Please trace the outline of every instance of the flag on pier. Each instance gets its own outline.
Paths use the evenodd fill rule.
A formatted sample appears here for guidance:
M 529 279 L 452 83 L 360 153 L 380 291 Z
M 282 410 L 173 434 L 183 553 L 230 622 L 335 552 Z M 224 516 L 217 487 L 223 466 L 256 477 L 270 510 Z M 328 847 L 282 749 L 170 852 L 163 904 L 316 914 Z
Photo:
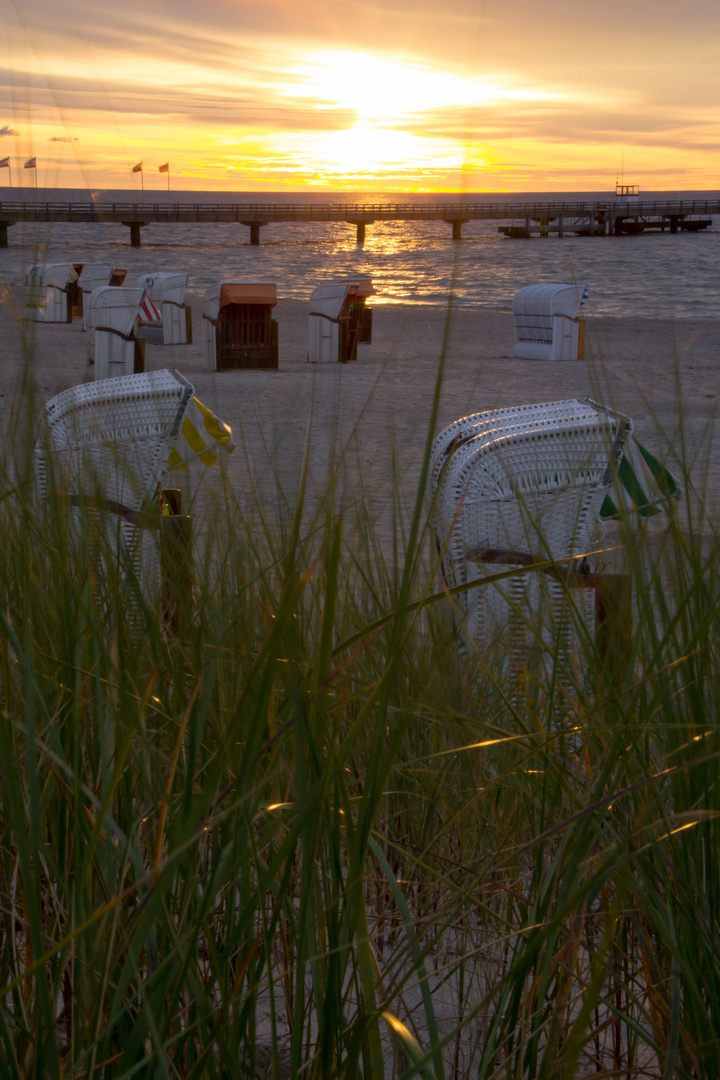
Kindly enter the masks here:
M 143 170 L 143 163 L 141 160 L 140 162 L 133 166 L 131 171 L 134 173 L 141 172 L 142 174 Z
M 10 168 L 10 161 L 9 156 L 5 158 L 0 160 L 0 168 Z
M 169 162 L 159 166 L 159 172 L 162 173 L 169 173 Z
M 36 156 L 27 161 L 24 165 L 24 169 L 37 169 L 36 162 Z

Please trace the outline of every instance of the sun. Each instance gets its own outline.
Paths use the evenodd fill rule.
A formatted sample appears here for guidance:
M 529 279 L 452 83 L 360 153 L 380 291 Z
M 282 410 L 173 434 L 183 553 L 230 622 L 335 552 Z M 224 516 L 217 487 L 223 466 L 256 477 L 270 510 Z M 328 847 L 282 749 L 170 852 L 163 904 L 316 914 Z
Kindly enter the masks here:
M 292 92 L 293 96 L 314 98 L 318 108 L 337 108 L 354 110 L 360 122 L 393 123 L 414 114 L 461 106 L 478 107 L 497 101 L 515 99 L 534 99 L 552 96 L 532 89 L 509 86 L 497 81 L 470 77 L 416 63 L 390 59 L 360 52 L 346 51 L 326 51 L 308 54 L 291 71 L 292 85 L 283 84 L 282 90 Z

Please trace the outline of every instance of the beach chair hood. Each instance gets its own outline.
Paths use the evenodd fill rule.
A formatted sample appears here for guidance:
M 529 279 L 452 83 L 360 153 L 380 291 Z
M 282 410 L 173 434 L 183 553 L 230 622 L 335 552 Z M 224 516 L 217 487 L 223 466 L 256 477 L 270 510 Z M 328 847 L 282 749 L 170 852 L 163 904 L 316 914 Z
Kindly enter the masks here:
M 204 314 L 208 319 L 217 320 L 221 308 L 231 304 L 255 304 L 269 306 L 275 306 L 277 302 L 277 292 L 276 285 L 271 283 L 218 282 L 208 287 L 204 307 Z
M 87 321 L 89 326 L 96 328 L 102 327 L 117 331 L 121 334 L 127 336 L 132 332 L 138 317 L 139 309 L 146 292 L 143 288 L 101 286 L 90 295 Z
M 189 275 L 187 272 L 153 272 L 139 275 L 135 281 L 136 287 L 144 288 L 156 304 L 161 304 L 165 301 L 170 301 L 177 304 L 183 304 Z

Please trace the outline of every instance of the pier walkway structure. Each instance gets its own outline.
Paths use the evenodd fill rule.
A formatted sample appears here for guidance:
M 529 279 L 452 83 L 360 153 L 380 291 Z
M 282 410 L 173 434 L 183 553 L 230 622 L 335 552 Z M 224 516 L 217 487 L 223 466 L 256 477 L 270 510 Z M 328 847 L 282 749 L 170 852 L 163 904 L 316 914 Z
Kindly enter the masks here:
M 589 202 L 494 202 L 467 199 L 456 202 L 420 204 L 413 203 L 375 204 L 369 202 L 328 204 L 300 203 L 243 203 L 122 202 L 0 201 L 0 247 L 8 246 L 8 230 L 19 222 L 122 224 L 130 230 L 131 246 L 141 247 L 141 230 L 151 224 L 205 223 L 240 224 L 249 228 L 251 245 L 260 244 L 260 230 L 269 224 L 316 223 L 347 223 L 355 226 L 357 243 L 364 242 L 367 225 L 387 221 L 443 221 L 451 226 L 453 239 L 461 240 L 463 225 L 473 221 L 502 221 L 511 223 L 499 227 L 499 231 L 512 238 L 571 234 L 605 236 L 640 233 L 651 229 L 674 233 L 700 230 L 711 226 L 713 216 L 720 215 L 720 200 L 627 201 L 613 200 Z

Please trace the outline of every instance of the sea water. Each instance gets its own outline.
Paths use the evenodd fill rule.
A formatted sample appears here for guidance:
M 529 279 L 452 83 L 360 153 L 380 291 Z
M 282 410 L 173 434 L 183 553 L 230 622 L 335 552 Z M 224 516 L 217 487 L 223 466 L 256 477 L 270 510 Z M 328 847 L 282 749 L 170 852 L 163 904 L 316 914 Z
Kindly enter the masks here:
M 715 218 L 712 227 L 697 233 L 651 233 L 617 237 L 557 236 L 510 239 L 498 232 L 498 221 L 464 223 L 461 241 L 453 241 L 450 225 L 444 222 L 397 221 L 368 223 L 364 244 L 358 244 L 353 223 L 271 223 L 261 229 L 259 246 L 251 246 L 248 227 L 238 224 L 152 223 L 142 229 L 142 248 L 129 246 L 129 228 L 120 224 L 75 224 L 19 223 L 9 229 L 9 247 L 0 250 L 0 285 L 21 284 L 25 267 L 36 262 L 109 263 L 127 269 L 129 284 L 140 272 L 188 270 L 192 294 L 203 295 L 208 285 L 221 280 L 276 282 L 279 297 L 307 301 L 315 285 L 332 279 L 371 276 L 376 292 L 373 303 L 445 305 L 452 294 L 454 304 L 510 311 L 514 293 L 521 287 L 541 281 L 583 282 L 590 291 L 587 314 L 657 318 L 720 318 L 720 218 Z M 169 192 L 158 190 L 93 192 L 74 190 L 39 191 L 39 202 L 120 202 L 162 206 L 175 203 L 423 204 L 457 202 L 461 199 L 492 202 L 613 201 L 606 193 L 535 193 L 523 195 L 358 195 L 351 193 L 278 194 L 197 192 Z M 642 194 L 642 201 L 677 199 L 719 199 L 719 192 L 651 192 Z M 3 202 L 35 199 L 34 189 L 5 189 Z

